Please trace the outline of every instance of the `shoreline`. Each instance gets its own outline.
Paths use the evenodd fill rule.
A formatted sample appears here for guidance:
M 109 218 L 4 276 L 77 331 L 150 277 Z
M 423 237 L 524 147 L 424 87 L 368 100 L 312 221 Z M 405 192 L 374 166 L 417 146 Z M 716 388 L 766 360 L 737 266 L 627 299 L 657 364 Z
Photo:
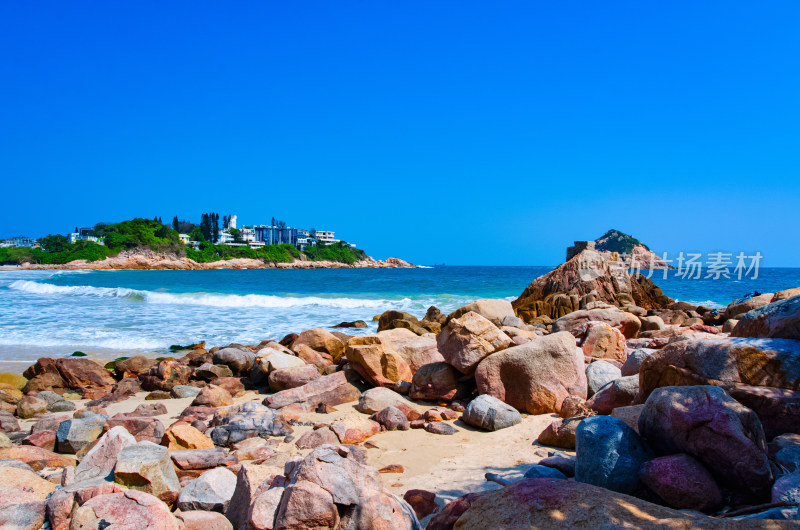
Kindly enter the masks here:
M 238 258 L 202 263 L 183 257 L 161 255 L 151 252 L 124 252 L 116 256 L 93 262 L 77 260 L 63 264 L 42 264 L 0 265 L 0 271 L 55 270 L 184 270 L 245 269 L 281 269 L 382 268 L 418 268 L 415 265 L 398 258 L 388 258 L 384 260 L 376 260 L 370 257 L 351 264 L 325 260 L 318 261 L 296 260 L 286 263 L 270 261 L 266 262 L 258 259 Z

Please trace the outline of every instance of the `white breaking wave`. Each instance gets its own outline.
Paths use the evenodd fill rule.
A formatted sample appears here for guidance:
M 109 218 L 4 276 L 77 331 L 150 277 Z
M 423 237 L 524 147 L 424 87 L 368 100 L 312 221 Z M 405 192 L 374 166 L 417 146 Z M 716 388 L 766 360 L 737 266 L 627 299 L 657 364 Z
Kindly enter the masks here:
M 27 334 L 23 337 L 0 337 L 0 346 L 47 347 L 80 348 L 84 347 L 126 350 L 141 350 L 162 349 L 167 346 L 161 341 L 143 337 L 120 337 L 98 338 L 96 336 L 55 338 L 51 336 L 38 336 L 31 334 Z
M 113 297 L 142 301 L 148 303 L 166 305 L 191 305 L 221 307 L 251 307 L 280 308 L 310 306 L 321 306 L 346 309 L 355 308 L 376 308 L 410 302 L 408 298 L 400 300 L 345 298 L 301 297 L 287 297 L 255 294 L 241 295 L 214 293 L 167 293 L 133 289 L 85 286 L 62 286 L 25 280 L 16 280 L 8 288 L 31 293 L 46 295 L 59 295 Z

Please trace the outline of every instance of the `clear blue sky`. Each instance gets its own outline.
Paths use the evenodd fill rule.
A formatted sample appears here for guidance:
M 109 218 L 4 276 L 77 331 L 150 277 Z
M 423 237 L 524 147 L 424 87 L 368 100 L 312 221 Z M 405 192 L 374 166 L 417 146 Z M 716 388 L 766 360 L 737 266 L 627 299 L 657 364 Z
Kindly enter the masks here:
M 0 3 L 0 162 L 2 197 L 0 236 L 68 233 L 74 226 L 141 216 L 197 220 L 203 211 L 238 214 L 240 223 L 268 222 L 272 215 L 294 226 L 332 230 L 378 257 L 399 256 L 418 263 L 534 265 L 560 263 L 571 240 L 597 238 L 610 226 L 631 233 L 657 250 L 763 252 L 762 266 L 800 266 L 797 214 L 800 196 L 800 8 L 796 1 L 644 2 L 205 2 L 37 2 L 9 0 Z

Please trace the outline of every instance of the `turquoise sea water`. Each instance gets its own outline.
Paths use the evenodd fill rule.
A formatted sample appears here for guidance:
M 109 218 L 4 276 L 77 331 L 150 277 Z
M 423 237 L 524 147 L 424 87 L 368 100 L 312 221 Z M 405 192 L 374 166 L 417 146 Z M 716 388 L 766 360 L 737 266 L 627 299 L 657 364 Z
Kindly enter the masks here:
M 533 279 L 549 271 L 552 267 L 463 267 L 439 266 L 431 268 L 400 269 L 234 270 L 186 271 L 0 271 L 0 365 L 18 364 L 21 370 L 40 356 L 68 354 L 75 350 L 106 355 L 140 353 L 163 354 L 170 344 L 185 344 L 205 340 L 210 346 L 233 342 L 254 343 L 314 327 L 330 327 L 342 321 L 361 319 L 370 323 L 365 330 L 345 330 L 349 333 L 374 333 L 373 316 L 391 308 L 422 316 L 431 304 L 446 312 L 478 298 L 516 298 Z M 669 297 L 719 308 L 752 291 L 768 292 L 800 286 L 800 269 L 761 269 L 757 280 L 692 280 L 676 278 L 673 270 L 665 280 L 662 271 L 654 271 L 653 279 Z

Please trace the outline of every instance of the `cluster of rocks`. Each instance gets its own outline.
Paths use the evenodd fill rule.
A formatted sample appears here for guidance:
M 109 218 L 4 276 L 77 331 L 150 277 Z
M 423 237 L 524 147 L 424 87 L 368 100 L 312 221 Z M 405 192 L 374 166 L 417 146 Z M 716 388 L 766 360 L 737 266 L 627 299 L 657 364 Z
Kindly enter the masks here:
M 797 519 L 800 480 L 800 291 L 755 296 L 718 311 L 669 300 L 641 279 L 592 284 L 600 291 L 544 291 L 568 283 L 581 259 L 596 259 L 587 249 L 528 288 L 528 310 L 504 300 L 478 300 L 447 315 L 432 307 L 423 318 L 392 310 L 378 316 L 378 333 L 358 336 L 317 328 L 256 345 L 192 346 L 169 358 L 130 357 L 102 366 L 84 357 L 41 358 L 22 375 L 0 374 L 0 510 L 0 526 L 38 529 L 46 520 L 52 529 L 123 528 L 421 528 L 420 519 L 430 518 L 427 529 L 554 526 L 723 526 L 730 518 Z M 433 435 L 452 435 L 467 425 L 490 431 L 512 428 L 534 413 L 559 415 L 538 437 L 539 444 L 557 448 L 527 470 L 526 477 L 499 490 L 465 495 L 440 509 L 433 492 L 410 490 L 401 499 L 382 486 L 380 472 L 398 472 L 397 465 L 377 470 L 365 463 L 369 439 L 383 431 L 422 429 Z M 109 414 L 109 407 L 147 391 L 146 401 L 130 413 Z M 165 399 L 187 399 L 174 424 L 164 425 Z M 361 415 L 332 415 L 340 405 L 353 402 Z M 249 390 L 265 394 L 263 401 L 233 402 Z M 302 423 L 311 412 L 333 419 Z M 312 427 L 299 437 L 294 434 L 299 424 Z M 294 453 L 276 450 L 282 443 L 294 446 Z

